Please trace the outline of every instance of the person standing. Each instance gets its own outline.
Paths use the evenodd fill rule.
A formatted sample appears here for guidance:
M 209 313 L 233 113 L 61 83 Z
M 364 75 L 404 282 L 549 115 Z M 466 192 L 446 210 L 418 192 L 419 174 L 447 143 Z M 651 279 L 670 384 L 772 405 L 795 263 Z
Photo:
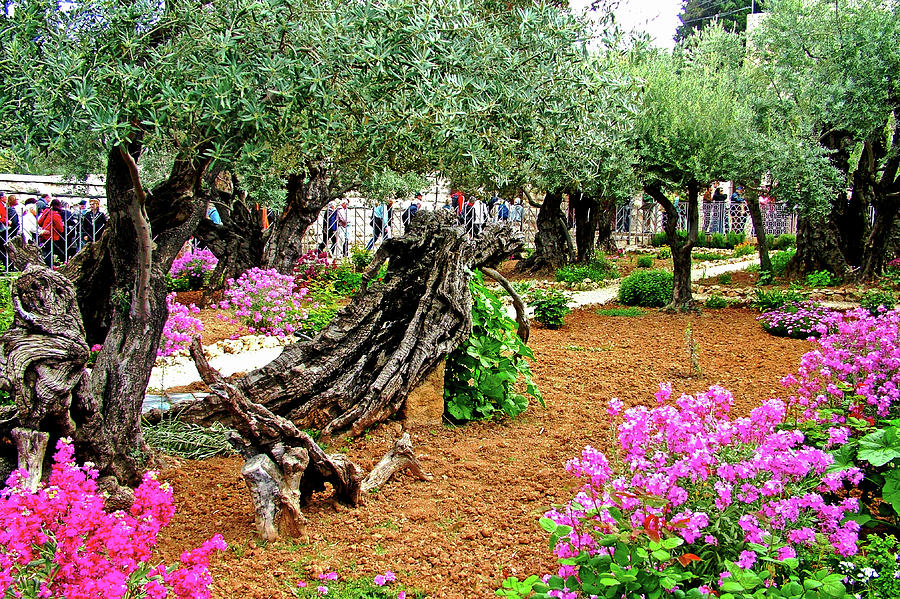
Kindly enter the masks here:
M 349 203 L 347 199 L 343 199 L 336 211 L 337 229 L 337 239 L 342 249 L 342 255 L 345 259 L 348 256 L 349 252 L 348 219 L 348 207 Z
M 27 198 L 24 203 L 24 208 L 22 216 L 22 234 L 25 244 L 38 245 L 38 240 L 37 207 L 36 198 Z
M 385 217 L 387 213 L 387 206 L 383 203 L 379 203 L 373 208 L 371 220 L 373 235 L 372 239 L 368 242 L 367 247 L 368 250 L 373 250 L 377 242 L 385 236 Z
M 89 210 L 83 213 L 81 226 L 82 234 L 82 242 L 87 243 L 96 242 L 107 225 L 108 219 L 106 214 L 100 211 L 100 204 L 98 199 L 91 199 L 89 203 Z
M 479 198 L 475 200 L 473 208 L 473 237 L 477 237 L 481 232 L 489 217 L 488 209 L 484 201 Z
M 746 202 L 744 196 L 744 190 L 743 186 L 738 185 L 735 190 L 730 199 L 730 207 L 731 231 L 744 231 L 746 223 L 746 214 L 745 210 Z
M 21 207 L 19 203 L 17 195 L 10 195 L 7 200 L 6 204 L 7 208 L 8 239 L 10 239 L 21 234 Z
M 516 197 L 513 205 L 510 211 L 510 218 L 513 223 L 519 223 L 520 228 L 523 220 L 524 212 L 522 201 L 520 197 Z
M 45 261 L 48 267 L 53 268 L 65 261 L 65 235 L 66 231 L 62 212 L 61 203 L 58 199 L 52 199 L 50 204 L 38 218 L 37 222 L 40 229 L 39 236 Z
M 509 221 L 510 215 L 510 209 L 508 204 L 505 199 L 500 199 L 497 205 L 497 215 L 498 221 L 505 222 Z

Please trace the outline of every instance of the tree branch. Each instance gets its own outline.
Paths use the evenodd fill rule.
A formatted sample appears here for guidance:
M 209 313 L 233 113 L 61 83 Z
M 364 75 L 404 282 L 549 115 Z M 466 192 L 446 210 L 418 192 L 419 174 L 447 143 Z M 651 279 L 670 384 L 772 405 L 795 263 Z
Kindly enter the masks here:
M 524 303 L 521 297 L 515 290 L 506 278 L 493 268 L 482 268 L 482 272 L 497 281 L 507 292 L 511 296 L 516 313 L 516 320 L 518 325 L 517 334 L 523 342 L 527 344 L 530 334 L 530 324 L 526 312 Z

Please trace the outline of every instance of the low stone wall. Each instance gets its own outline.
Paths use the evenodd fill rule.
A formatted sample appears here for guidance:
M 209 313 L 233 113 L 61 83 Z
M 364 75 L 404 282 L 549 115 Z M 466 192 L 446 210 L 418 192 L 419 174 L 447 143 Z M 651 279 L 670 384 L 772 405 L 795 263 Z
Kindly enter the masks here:
M 866 290 L 861 288 L 844 288 L 840 289 L 812 289 L 803 291 L 813 301 L 844 303 L 858 303 Z M 722 285 L 709 285 L 693 284 L 692 289 L 694 294 L 705 296 L 717 294 L 723 297 L 749 303 L 756 297 L 757 288 L 753 287 L 741 288 L 733 288 Z

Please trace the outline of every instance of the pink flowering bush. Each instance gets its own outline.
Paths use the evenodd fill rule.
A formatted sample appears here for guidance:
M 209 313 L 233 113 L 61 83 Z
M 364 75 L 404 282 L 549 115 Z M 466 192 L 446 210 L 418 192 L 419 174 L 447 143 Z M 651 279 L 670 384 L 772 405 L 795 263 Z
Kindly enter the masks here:
M 329 278 L 329 273 L 338 267 L 337 260 L 330 257 L 327 252 L 312 249 L 301 256 L 294 268 L 294 274 L 295 282 L 298 287 L 308 287 Z
M 14 472 L 0 498 L 0 515 L 4 524 L 0 532 L 0 597 L 63 597 L 67 599 L 116 599 L 130 597 L 202 599 L 210 597 L 209 559 L 213 552 L 227 547 L 218 534 L 198 548 L 182 554 L 180 565 L 167 567 L 163 564 L 153 566 L 148 563 L 160 530 L 168 524 L 174 513 L 171 487 L 157 481 L 153 473 L 148 473 L 135 491 L 135 502 L 128 511 L 106 512 L 96 484 L 97 472 L 87 465 L 80 467 L 73 461 L 73 448 L 69 439 L 58 442 L 49 481 L 34 492 L 24 486 L 25 474 L 21 471 Z
M 890 311 L 874 316 L 864 309 L 855 309 L 833 321 L 833 331 L 818 340 L 819 347 L 803 356 L 797 374 L 785 377 L 781 382 L 793 393 L 789 398 L 789 407 L 802 420 L 827 420 L 836 424 L 843 424 L 848 416 L 867 419 L 874 424 L 874 418 L 900 417 L 900 338 L 898 334 L 900 312 Z
M 570 560 L 581 555 L 602 555 L 609 551 L 602 541 L 605 536 L 646 534 L 654 543 L 665 538 L 677 539 L 668 549 L 681 546 L 704 585 L 714 585 L 730 561 L 742 568 L 751 568 L 762 555 L 774 554 L 776 562 L 796 558 L 802 550 L 825 551 L 848 557 L 856 553 L 859 524 L 844 517 L 857 511 L 859 505 L 854 497 L 832 502 L 823 496 L 861 478 L 858 468 L 830 472 L 833 459 L 828 453 L 805 444 L 802 432 L 781 428 L 785 420 L 785 404 L 772 399 L 752 411 L 749 417 L 730 418 L 732 395 L 720 386 L 695 396 L 682 395 L 670 406 L 671 387 L 661 384 L 656 408 L 636 407 L 624 412 L 617 437 L 621 460 L 616 470 L 604 454 L 590 446 L 565 466 L 568 472 L 585 483 L 569 504 L 547 512 L 546 517 L 568 533 L 559 536 L 554 550 L 561 564 L 558 576 L 564 581 L 580 573 Z M 621 407 L 616 402 L 609 408 L 614 415 Z
M 168 316 L 164 325 L 160 347 L 157 351 L 157 357 L 168 357 L 180 351 L 186 350 L 194 337 L 202 336 L 203 324 L 199 319 L 190 315 L 201 312 L 194 304 L 187 306 L 182 305 L 175 300 L 175 293 L 169 293 L 166 298 L 166 303 L 168 310 Z
M 293 277 L 281 274 L 275 269 L 266 270 L 254 268 L 241 275 L 237 280 L 230 279 L 226 281 L 225 300 L 219 304 L 220 309 L 234 309 L 234 315 L 247 326 L 249 332 L 282 337 L 303 329 L 319 330 L 330 320 L 336 310 L 336 307 L 316 301 L 307 288 L 297 286 Z
M 170 267 L 168 285 L 170 290 L 177 291 L 197 290 L 207 285 L 218 263 L 218 259 L 209 249 L 190 249 L 175 259 Z
M 801 339 L 825 335 L 840 318 L 840 314 L 818 303 L 808 300 L 789 304 L 778 309 L 769 311 L 758 317 L 764 330 L 773 335 Z

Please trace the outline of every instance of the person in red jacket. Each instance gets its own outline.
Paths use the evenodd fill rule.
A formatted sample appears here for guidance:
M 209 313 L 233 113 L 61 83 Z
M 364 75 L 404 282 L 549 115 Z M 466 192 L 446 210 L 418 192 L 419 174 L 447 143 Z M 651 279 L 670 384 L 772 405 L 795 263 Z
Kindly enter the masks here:
M 57 199 L 53 199 L 49 207 L 45 209 L 39 217 L 37 222 L 39 229 L 39 243 L 42 248 L 45 261 L 49 267 L 65 262 L 65 227 L 61 212 L 61 202 Z

